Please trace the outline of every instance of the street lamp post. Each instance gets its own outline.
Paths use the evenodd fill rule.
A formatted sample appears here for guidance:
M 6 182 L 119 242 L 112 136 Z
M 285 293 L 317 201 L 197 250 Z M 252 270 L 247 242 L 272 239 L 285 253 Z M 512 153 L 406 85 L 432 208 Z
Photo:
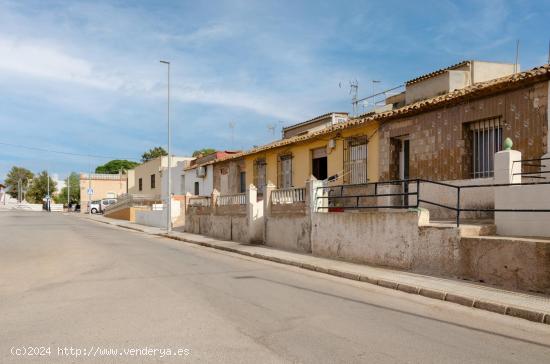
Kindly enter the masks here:
M 172 228 L 171 223 L 171 169 L 171 139 L 170 116 L 170 62 L 161 60 L 160 62 L 167 65 L 167 117 L 168 139 L 167 141 L 168 145 L 168 151 L 167 149 L 168 157 L 168 180 L 167 203 L 167 232 L 170 233 Z

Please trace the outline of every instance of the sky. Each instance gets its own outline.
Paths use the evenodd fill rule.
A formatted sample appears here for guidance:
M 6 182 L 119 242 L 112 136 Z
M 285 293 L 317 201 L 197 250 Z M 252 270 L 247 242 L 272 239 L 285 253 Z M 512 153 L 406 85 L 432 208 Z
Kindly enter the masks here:
M 171 61 L 171 113 L 173 154 L 186 155 L 205 147 L 226 150 L 247 149 L 279 138 L 281 126 L 297 123 L 331 111 L 352 111 L 349 81 L 359 82 L 359 98 L 372 94 L 372 80 L 379 80 L 376 90 L 389 89 L 415 77 L 466 59 L 514 62 L 516 41 L 520 40 L 520 63 L 522 71 L 547 63 L 550 34 L 550 1 L 445 1 L 240 1 L 94 1 L 0 0 L 0 181 L 14 164 L 35 171 L 48 170 L 64 178 L 70 171 L 85 172 L 112 159 L 138 160 L 144 151 L 167 143 L 166 103 L 167 99 L 167 67 L 160 60 Z

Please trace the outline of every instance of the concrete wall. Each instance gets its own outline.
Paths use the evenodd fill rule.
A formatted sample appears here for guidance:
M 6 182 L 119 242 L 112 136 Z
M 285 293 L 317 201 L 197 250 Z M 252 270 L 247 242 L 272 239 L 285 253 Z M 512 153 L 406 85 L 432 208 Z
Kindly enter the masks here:
M 145 211 L 148 209 L 144 207 L 130 207 L 128 208 L 121 209 L 111 212 L 113 213 L 106 213 L 105 216 L 111 218 L 130 221 L 131 222 L 135 222 L 136 220 L 136 212 L 139 211 Z
M 311 245 L 310 234 L 311 228 L 309 216 L 305 214 L 284 214 L 273 214 L 266 218 L 265 231 L 265 245 L 277 248 L 288 250 L 304 252 L 311 252 Z
M 162 228 L 166 228 L 167 217 L 166 210 L 162 209 L 158 210 L 139 210 L 135 212 L 135 222 L 138 224 Z M 180 201 L 172 201 L 172 223 L 177 220 L 181 212 Z
M 486 81 L 502 77 L 513 74 L 515 66 L 514 64 L 504 63 L 487 62 L 481 61 L 474 61 L 472 67 L 472 74 L 471 76 L 473 83 L 477 83 Z M 520 72 L 520 67 L 518 63 L 517 72 Z
M 142 194 L 154 196 L 158 196 L 164 199 L 168 196 L 162 196 L 163 184 L 167 185 L 167 181 L 163 183 L 162 179 L 167 177 L 168 157 L 164 156 L 165 157 L 159 157 L 144 163 L 134 168 L 131 174 L 134 178 L 133 183 L 129 184 L 129 188 L 128 193 L 135 194 Z M 193 158 L 187 157 L 182 157 L 172 156 L 171 161 L 172 167 L 177 167 L 178 163 L 191 160 Z M 155 187 L 151 189 L 151 175 L 155 174 Z M 142 178 L 142 190 L 139 190 L 139 179 Z M 167 191 L 166 187 L 163 191 Z
M 398 212 L 337 213 L 312 213 L 311 218 L 311 243 L 312 253 L 319 256 L 337 258 L 354 262 L 388 266 L 403 269 L 410 269 L 412 265 L 412 251 L 418 240 L 418 232 L 419 212 L 402 211 Z

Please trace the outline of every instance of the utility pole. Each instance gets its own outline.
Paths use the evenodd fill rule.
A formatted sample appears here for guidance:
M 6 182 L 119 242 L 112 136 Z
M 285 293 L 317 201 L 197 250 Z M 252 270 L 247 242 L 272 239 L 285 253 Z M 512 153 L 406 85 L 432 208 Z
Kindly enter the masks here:
M 171 139 L 170 116 L 170 62 L 161 60 L 160 62 L 167 65 L 167 117 L 168 139 L 168 181 L 167 212 L 167 232 L 170 233 L 171 231 L 171 181 Z
M 49 175 L 48 171 L 46 171 L 47 183 L 47 194 L 46 199 L 47 211 L 50 211 L 50 188 L 49 179 Z
M 67 178 L 67 212 L 69 212 L 70 200 L 70 173 L 69 176 Z

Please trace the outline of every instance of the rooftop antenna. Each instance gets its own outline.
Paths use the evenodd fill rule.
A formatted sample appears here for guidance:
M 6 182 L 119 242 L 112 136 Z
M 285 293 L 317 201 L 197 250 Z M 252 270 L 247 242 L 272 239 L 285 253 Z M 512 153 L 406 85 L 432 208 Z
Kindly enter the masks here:
M 357 80 L 354 81 L 350 81 L 350 94 L 352 97 L 352 103 L 353 115 L 355 116 L 357 115 L 358 101 L 357 103 L 358 93 L 358 89 L 359 85 Z
M 549 39 L 548 48 L 548 56 L 547 63 L 550 64 L 550 41 Z
M 518 68 L 519 52 L 519 46 L 520 40 L 518 39 L 517 38 L 516 47 L 515 65 L 514 70 L 515 72 L 513 73 L 517 73 L 519 72 Z
M 271 123 L 267 125 L 268 130 L 269 130 L 273 137 L 274 137 L 275 133 L 275 131 L 276 125 L 272 123 Z
M 228 125 L 231 131 L 231 148 L 235 147 L 234 146 L 234 133 L 235 123 L 230 121 Z
M 373 106 L 373 110 L 371 111 L 375 111 L 376 107 L 376 98 L 375 87 L 376 83 L 381 83 L 381 81 L 379 80 L 372 80 L 372 98 L 373 98 L 372 102 Z

